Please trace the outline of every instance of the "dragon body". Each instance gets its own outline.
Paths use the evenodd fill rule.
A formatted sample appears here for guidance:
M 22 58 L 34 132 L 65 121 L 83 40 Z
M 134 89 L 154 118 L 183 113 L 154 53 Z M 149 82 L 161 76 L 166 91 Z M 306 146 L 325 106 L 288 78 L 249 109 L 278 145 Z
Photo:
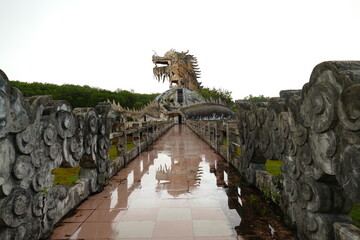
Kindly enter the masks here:
M 177 52 L 173 49 L 165 53 L 163 57 L 157 56 L 156 54 L 152 56 L 152 60 L 155 65 L 153 72 L 156 79 L 164 82 L 168 80 L 170 84 L 170 89 L 157 96 L 154 101 L 150 103 L 141 110 L 131 110 L 122 108 L 119 104 L 112 102 L 112 109 L 121 113 L 124 119 L 130 118 L 140 122 L 144 119 L 161 120 L 181 116 L 185 119 L 234 119 L 235 113 L 225 105 L 218 101 L 207 101 L 199 94 L 197 90 L 202 89 L 201 85 L 198 81 L 200 74 L 196 58 L 186 52 Z

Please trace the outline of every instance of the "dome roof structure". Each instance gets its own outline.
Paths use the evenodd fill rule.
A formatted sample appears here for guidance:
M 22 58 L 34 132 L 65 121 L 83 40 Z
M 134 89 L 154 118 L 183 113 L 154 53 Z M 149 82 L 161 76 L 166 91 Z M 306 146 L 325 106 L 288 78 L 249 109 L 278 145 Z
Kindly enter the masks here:
M 235 112 L 233 111 L 229 108 L 225 106 L 219 104 L 213 103 L 203 103 L 201 104 L 197 104 L 180 108 L 180 111 L 185 115 L 186 119 L 193 120 L 232 120 L 236 118 Z
M 198 93 L 189 89 L 185 88 L 172 88 L 168 90 L 157 96 L 154 101 L 158 103 L 163 106 L 163 107 L 169 111 L 173 110 L 178 109 L 183 106 L 191 105 L 199 103 L 204 103 L 206 102 L 204 98 Z
M 154 101 L 156 102 L 166 110 L 166 115 L 177 115 L 182 114 L 186 119 L 197 120 L 208 120 L 231 119 L 235 119 L 235 113 L 230 109 L 226 106 L 222 105 L 218 103 L 207 102 L 200 94 L 195 91 L 185 88 L 172 88 L 157 96 Z

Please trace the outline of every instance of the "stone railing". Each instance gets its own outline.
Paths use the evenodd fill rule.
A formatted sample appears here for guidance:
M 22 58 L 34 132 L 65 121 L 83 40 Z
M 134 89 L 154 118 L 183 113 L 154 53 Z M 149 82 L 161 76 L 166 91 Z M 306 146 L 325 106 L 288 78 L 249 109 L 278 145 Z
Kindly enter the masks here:
M 72 209 L 93 193 L 101 191 L 111 177 L 170 127 L 174 122 L 155 122 L 140 124 L 133 124 L 132 129 L 125 129 L 119 124 L 114 124 L 117 113 L 111 111 L 111 106 L 107 103 L 101 103 L 94 108 L 73 109 L 66 101 L 53 101 L 50 96 L 40 96 L 28 98 L 23 98 L 19 90 L 10 86 L 7 76 L 0 69 L 0 239 L 44 239 L 48 237 L 56 223 Z M 54 175 L 50 174 L 52 170 L 61 167 L 70 167 L 80 166 L 79 179 L 72 186 L 58 185 L 53 185 Z M 110 139 L 117 138 L 117 155 L 114 160 L 109 161 Z M 126 136 L 131 132 L 135 148 L 130 151 L 126 150 Z M 125 149 L 123 142 L 125 136 Z
M 238 169 L 246 181 L 260 188 L 266 188 L 271 190 L 273 199 L 277 202 L 288 217 L 289 221 L 297 230 L 297 234 L 303 239 L 360 239 L 360 230 L 351 224 L 351 218 L 347 215 L 351 210 L 353 203 L 360 203 L 360 62 L 325 62 L 316 66 L 311 74 L 310 81 L 300 91 L 280 91 L 280 98 L 273 98 L 267 103 L 253 103 L 241 100 L 236 101 L 238 109 L 237 130 L 231 130 L 233 123 L 205 122 L 201 121 L 188 121 L 187 123 L 192 129 Z M 264 171 L 266 159 L 275 159 L 284 161 L 283 171 L 283 179 L 272 180 L 271 176 Z M 227 144 L 222 144 L 224 136 L 227 138 Z M 274 197 L 280 194 L 281 199 Z M 240 149 L 235 150 L 238 144 Z
M 174 121 L 152 121 L 154 122 L 149 122 L 133 123 L 131 128 L 127 128 L 123 123 L 117 124 L 116 129 L 113 129 L 113 131 L 110 135 L 110 140 L 113 140 L 117 150 L 117 158 L 110 162 L 110 172 L 112 176 L 119 171 L 123 167 L 137 156 L 167 131 L 170 127 L 174 125 Z M 127 149 L 127 144 L 129 144 L 133 147 L 131 149 Z

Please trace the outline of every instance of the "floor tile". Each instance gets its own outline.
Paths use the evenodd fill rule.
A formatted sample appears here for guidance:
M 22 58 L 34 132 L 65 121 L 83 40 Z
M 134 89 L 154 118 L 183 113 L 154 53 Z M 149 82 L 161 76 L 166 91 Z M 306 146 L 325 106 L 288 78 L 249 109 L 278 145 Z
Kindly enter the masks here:
M 89 199 L 104 199 L 108 198 L 111 194 L 113 192 L 117 189 L 117 186 L 115 185 L 109 185 L 107 186 L 106 186 L 102 192 L 95 194 L 89 197 Z
M 151 238 L 153 233 L 154 227 L 155 222 L 151 221 L 144 221 L 142 222 L 119 222 L 116 227 L 116 228 L 113 233 L 112 238 Z
M 110 239 L 106 239 L 109 240 L 149 240 L 152 238 L 112 238 Z
M 138 190 L 136 196 L 137 199 L 160 199 L 161 195 L 161 191 L 154 191 L 154 189 L 149 190 L 145 189 L 140 189 L 142 190 Z
M 81 224 L 82 223 L 61 223 L 59 226 L 54 229 L 52 235 L 51 234 L 51 239 L 55 240 L 56 239 L 69 239 L 69 238 Z
M 194 240 L 194 237 L 166 237 L 164 238 L 153 238 L 150 240 Z
M 195 237 L 195 239 L 193 240 L 239 240 L 243 238 L 239 238 L 234 236 L 235 237 Z M 260 238 L 255 238 L 258 239 Z
M 124 209 L 128 207 L 128 202 L 122 199 L 115 198 L 113 199 L 107 199 L 103 200 L 103 201 L 98 207 L 98 209 L 104 209 L 102 210 L 109 209 Z
M 163 238 L 180 237 L 193 237 L 193 226 L 192 221 L 156 221 L 155 226 L 153 234 L 153 238 Z
M 191 220 L 191 209 L 189 208 L 160 208 L 158 213 L 157 220 L 160 221 L 176 221 Z
M 162 199 L 160 202 L 160 208 L 183 208 L 190 207 L 190 203 L 188 199 L 179 199 L 173 198 L 171 199 Z
M 149 240 L 152 238 L 112 238 L 110 239 L 106 239 L 109 240 Z
M 187 191 L 189 187 L 187 180 L 184 180 L 184 182 L 171 182 L 163 186 L 163 189 L 170 190 L 185 190 Z
M 162 192 L 161 199 L 190 199 L 191 197 L 191 192 L 190 194 L 189 190 L 180 190 L 176 191 L 172 190 L 165 190 L 163 191 Z
M 220 208 L 193 208 L 191 209 L 192 215 L 192 219 L 197 220 L 225 220 L 227 219 L 222 209 Z
M 138 200 L 133 200 L 130 205 L 129 208 L 155 208 L 159 207 L 159 200 L 157 199 L 136 199 Z
M 134 208 L 132 209 L 127 209 L 121 221 L 156 221 L 159 209 L 160 208 Z
M 194 220 L 193 223 L 194 229 L 194 233 L 195 237 L 200 237 L 204 236 L 205 237 L 209 236 L 214 237 L 225 237 L 234 235 L 228 224 L 227 221 L 217 220 Z
M 184 196 L 188 194 L 189 191 L 185 189 L 183 190 L 168 190 L 165 192 L 169 195 L 167 196 L 170 196 L 174 198 L 184 198 Z
M 106 210 L 98 209 L 92 213 L 86 221 L 87 222 L 113 222 L 120 221 L 124 214 L 125 214 L 125 210 L 121 209 L 110 209 Z
M 75 232 L 70 238 L 71 239 L 92 239 L 107 238 L 111 238 L 113 234 L 113 233 L 116 229 L 117 222 L 113 223 L 105 223 L 98 222 L 94 223 L 83 223 Z
M 81 205 L 77 207 L 77 210 L 93 210 L 100 206 L 100 204 L 105 200 L 99 199 L 87 199 L 89 200 L 85 200 Z
M 71 216 L 69 216 L 63 219 L 63 222 L 68 223 L 76 223 L 80 222 L 80 223 L 85 221 L 91 214 L 94 210 L 73 210 L 75 211 L 71 212 Z
M 115 239 L 105 238 L 83 238 L 79 239 L 76 240 L 113 240 Z M 69 239 L 72 240 L 74 239 Z M 132 240 L 134 240 L 133 238 Z
M 192 199 L 190 200 L 190 204 L 192 208 L 215 208 L 220 207 L 218 201 L 214 199 L 211 199 L 202 198 L 198 199 Z

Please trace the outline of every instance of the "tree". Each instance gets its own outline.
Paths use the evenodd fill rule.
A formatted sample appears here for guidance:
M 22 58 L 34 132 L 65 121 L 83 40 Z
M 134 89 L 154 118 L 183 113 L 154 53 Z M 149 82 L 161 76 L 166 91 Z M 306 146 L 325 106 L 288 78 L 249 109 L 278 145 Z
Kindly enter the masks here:
M 140 109 L 149 102 L 153 101 L 158 94 L 143 94 L 133 93 L 129 91 L 118 89 L 111 91 L 98 88 L 92 88 L 86 85 L 82 86 L 69 84 L 59 85 L 44 83 L 28 83 L 17 81 L 10 81 L 10 84 L 14 87 L 18 88 L 22 92 L 25 97 L 28 97 L 38 95 L 51 95 L 54 100 L 65 100 L 69 102 L 74 108 L 79 107 L 94 107 L 100 102 L 109 100 L 112 102 L 113 100 L 117 103 L 124 107 Z
M 210 99 L 217 101 L 215 100 L 220 100 L 229 106 L 232 106 L 234 103 L 232 99 L 231 93 L 232 92 L 224 89 L 220 89 L 212 88 L 213 89 L 207 88 L 202 88 L 196 91 L 200 94 L 207 100 L 211 100 Z
M 271 97 L 267 97 L 263 95 L 255 96 L 254 97 L 251 93 L 250 95 L 245 97 L 244 100 L 246 100 L 254 102 L 268 102 L 270 98 Z
M 135 109 L 138 110 L 142 108 L 143 107 L 143 103 L 138 101 L 133 105 L 134 110 Z

